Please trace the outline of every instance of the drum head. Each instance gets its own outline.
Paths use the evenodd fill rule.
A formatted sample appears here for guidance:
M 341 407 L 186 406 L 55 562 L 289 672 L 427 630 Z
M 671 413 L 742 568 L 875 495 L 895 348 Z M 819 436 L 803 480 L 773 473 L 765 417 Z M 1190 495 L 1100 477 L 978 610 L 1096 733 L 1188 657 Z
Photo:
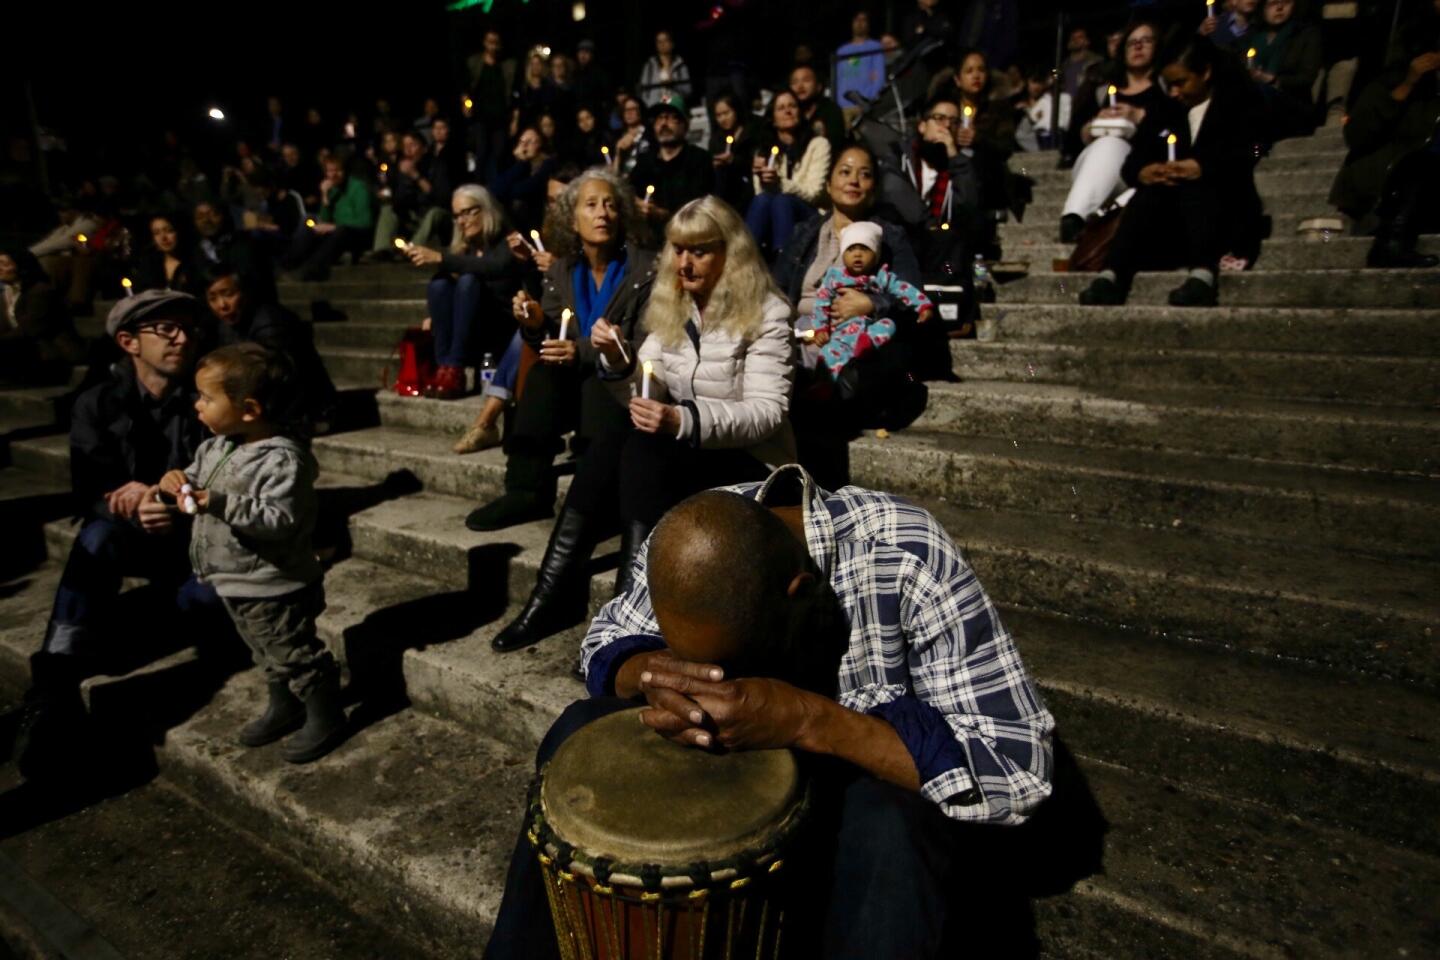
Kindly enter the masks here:
M 544 817 L 555 834 L 589 855 L 627 862 L 678 866 L 701 860 L 721 860 L 741 852 L 767 849 L 767 842 L 802 797 L 796 761 L 790 750 L 752 751 L 718 755 L 668 742 L 642 723 L 637 709 L 608 715 L 582 728 L 562 745 L 542 773 L 540 800 Z

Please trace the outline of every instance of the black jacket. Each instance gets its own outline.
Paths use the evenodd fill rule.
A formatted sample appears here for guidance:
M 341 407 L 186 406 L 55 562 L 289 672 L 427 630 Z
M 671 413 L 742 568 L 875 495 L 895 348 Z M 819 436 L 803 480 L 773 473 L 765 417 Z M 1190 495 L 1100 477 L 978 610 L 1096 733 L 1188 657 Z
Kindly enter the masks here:
M 674 159 L 667 161 L 661 158 L 658 150 L 641 155 L 628 177 L 638 199 L 645 199 L 647 186 L 654 185 L 656 189 L 652 199 L 653 203 L 672 214 L 685 204 L 710 192 L 714 184 L 714 166 L 708 154 L 698 147 L 685 142 Z
M 620 284 L 601 314 L 608 322 L 621 328 L 628 355 L 633 358 L 640 341 L 639 332 L 640 319 L 648 300 L 656 269 L 655 253 L 627 243 L 627 264 Z M 573 271 L 580 257 L 556 258 L 543 277 L 541 305 L 545 320 L 540 328 L 532 329 L 522 326 L 521 333 L 524 340 L 537 350 L 544 339 L 557 336 L 563 309 L 575 310 Z M 598 355 L 587 337 L 578 336 L 578 321 L 566 335 L 577 340 L 577 371 L 583 376 L 593 374 L 598 362 Z
M 833 213 L 820 217 L 814 217 L 796 226 L 788 245 L 781 254 L 774 267 L 774 276 L 781 290 L 794 306 L 800 302 L 805 274 L 813 263 L 817 254 L 819 232 L 822 228 L 830 229 Z M 919 263 L 904 230 L 895 225 L 872 216 L 866 219 L 881 226 L 883 235 L 879 262 L 886 264 L 903 280 L 918 288 L 923 285 Z M 900 306 L 882 295 L 871 293 L 870 298 L 877 301 L 875 315 L 894 318 Z
M 78 395 L 72 411 L 70 437 L 72 489 L 80 515 L 87 517 L 110 517 L 103 495 L 133 481 L 149 484 L 157 483 L 166 471 L 189 466 L 206 434 L 194 411 L 195 395 L 189 374 L 162 400 L 155 400 L 139 385 L 130 356 L 125 356 L 113 368 L 110 378 Z
M 244 342 L 254 342 L 287 356 L 294 368 L 299 389 L 295 410 L 289 411 L 286 418 L 311 429 L 318 423 L 331 421 L 337 404 L 338 393 L 314 344 L 312 326 L 291 311 L 277 304 L 269 303 L 252 308 L 236 325 L 217 324 L 217 340 L 221 346 Z

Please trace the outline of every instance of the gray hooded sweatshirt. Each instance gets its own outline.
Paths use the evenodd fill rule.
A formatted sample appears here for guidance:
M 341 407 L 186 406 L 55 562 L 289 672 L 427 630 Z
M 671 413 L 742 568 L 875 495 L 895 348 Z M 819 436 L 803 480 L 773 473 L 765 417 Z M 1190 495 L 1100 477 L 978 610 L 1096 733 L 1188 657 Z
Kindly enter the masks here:
M 199 579 L 210 583 L 223 597 L 248 598 L 274 597 L 292 593 L 320 580 L 323 574 L 311 544 L 317 511 L 315 484 L 318 467 L 312 454 L 295 440 L 279 436 L 244 444 L 230 438 L 215 436 L 200 445 L 194 462 L 184 471 L 196 488 L 210 492 L 207 510 L 196 517 L 192 531 L 191 564 Z

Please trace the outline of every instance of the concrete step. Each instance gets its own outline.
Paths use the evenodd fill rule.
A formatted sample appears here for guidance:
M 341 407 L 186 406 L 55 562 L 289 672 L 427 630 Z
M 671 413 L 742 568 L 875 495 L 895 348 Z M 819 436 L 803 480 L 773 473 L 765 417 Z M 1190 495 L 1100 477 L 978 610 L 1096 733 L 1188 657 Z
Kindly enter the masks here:
M 1319 303 L 1346 308 L 1430 308 L 1440 299 L 1440 270 L 1275 270 L 1221 273 L 1219 295 L 1221 304 L 1239 306 L 1312 307 Z M 1001 302 L 1046 303 L 1076 303 L 1080 292 L 1089 285 L 1091 277 L 1061 273 L 1032 272 L 1026 277 L 999 285 L 996 292 Z M 1130 303 L 1165 304 L 1169 293 L 1184 280 L 1183 272 L 1139 273 L 1130 292 Z
M 400 397 L 392 389 L 377 393 L 377 407 L 382 425 L 427 431 L 457 437 L 471 425 L 483 406 L 483 397 L 472 396 L 446 401 L 424 398 Z
M 1255 179 L 1257 191 L 1267 206 L 1284 198 L 1296 197 L 1317 200 L 1325 204 L 1338 167 L 1337 163 L 1328 169 L 1279 170 L 1274 172 L 1262 167 L 1256 168 Z M 1031 191 L 1036 206 L 1048 206 L 1052 204 L 1063 204 L 1071 188 L 1069 175 L 1064 177 L 1050 176 L 1039 178 Z
M 948 503 L 967 508 L 1044 513 L 1084 522 L 1104 522 L 1126 527 L 1201 533 L 1233 539 L 1236 556 L 1302 542 L 1379 557 L 1440 560 L 1433 532 L 1440 524 L 1440 489 L 1433 481 L 1369 476 L 1291 466 L 1214 459 L 1187 454 L 1065 446 L 1028 441 L 1016 447 L 1008 440 L 958 436 L 912 429 L 882 437 L 867 435 L 850 444 L 851 479 L 860 486 L 894 492 L 924 503 Z
M 1221 402 L 1234 396 L 1266 397 L 1427 408 L 1440 403 L 1440 358 L 1400 356 L 1351 356 L 1290 352 L 1149 348 L 1131 349 L 1119 346 L 978 341 L 952 341 L 953 370 L 961 379 L 1031 381 L 1135 392 L 1172 389 L 1212 391 Z
M 1005 304 L 982 305 L 977 334 L 981 341 L 1165 350 L 1272 351 L 1305 355 L 1440 357 L 1440 329 L 1429 312 L 1410 309 L 1335 308 L 1273 308 L 1226 306 L 1205 310 L 1138 304 L 1099 310 L 1072 304 Z
M 68 416 L 68 400 L 72 387 L 62 386 L 0 389 L 0 421 L 10 427 L 22 425 L 61 424 Z
M 1339 216 L 1328 200 L 1328 186 L 1325 190 L 1280 194 L 1262 195 L 1264 212 L 1272 217 L 1297 218 L 1301 220 L 1317 217 L 1332 217 Z M 1036 192 L 1032 203 L 1025 208 L 1024 220 L 1058 225 L 1068 191 L 1054 188 Z
M 327 370 L 333 379 L 356 384 L 366 384 L 372 389 L 385 389 L 392 386 L 399 373 L 399 361 L 392 348 L 400 335 L 397 328 L 389 344 L 362 350 L 331 347 L 322 343 L 321 354 Z
M 1290 173 L 1327 174 L 1332 178 L 1341 166 L 1345 155 L 1343 149 L 1323 149 L 1306 153 L 1265 157 L 1256 166 L 1257 182 L 1263 182 L 1261 178 L 1274 179 Z M 1013 172 L 1032 178 L 1038 183 L 1063 182 L 1067 185 L 1072 182 L 1073 169 L 1058 170 L 1058 155 L 1053 151 L 1032 152 L 1017 152 L 1009 158 L 1009 167 Z
M 931 383 L 929 405 L 915 426 L 932 431 L 1000 439 L 1020 447 L 1029 442 L 1198 454 L 1215 457 L 1426 476 L 1440 476 L 1440 426 L 1428 412 L 1364 407 L 1233 398 L 1223 403 L 1179 393 L 1150 392 L 1140 395 L 1028 382 L 973 381 L 959 384 Z
M 502 491 L 506 458 L 499 448 L 462 456 L 451 452 L 454 436 L 449 433 L 416 430 L 392 426 L 382 426 L 315 439 L 313 448 L 324 470 L 369 479 L 382 479 L 393 470 L 401 466 L 415 474 L 428 490 L 477 501 L 499 495 Z
M 1038 215 L 1028 210 L 1022 223 L 1010 219 L 999 225 L 999 233 L 1003 244 L 1018 246 L 1039 243 L 1054 243 L 1058 241 L 1059 213 L 1051 217 Z M 1297 234 L 1298 227 L 1303 222 L 1317 216 L 1333 217 L 1347 220 L 1336 211 L 1317 210 L 1303 213 L 1281 213 L 1271 212 L 1272 222 L 1271 238 L 1277 240 L 1308 239 Z
M 1267 240 L 1254 267 L 1255 271 L 1288 270 L 1335 270 L 1364 268 L 1367 254 L 1373 242 L 1371 238 L 1336 236 L 1327 241 L 1289 238 Z M 1005 262 L 1027 262 L 1033 270 L 1046 271 L 1058 260 L 1068 260 L 1074 246 L 1054 242 L 1053 230 L 1045 241 L 1034 242 L 1032 233 L 1030 242 L 1013 241 L 1003 232 L 1001 239 Z M 1440 253 L 1440 238 L 1426 237 L 1418 245 L 1422 252 Z

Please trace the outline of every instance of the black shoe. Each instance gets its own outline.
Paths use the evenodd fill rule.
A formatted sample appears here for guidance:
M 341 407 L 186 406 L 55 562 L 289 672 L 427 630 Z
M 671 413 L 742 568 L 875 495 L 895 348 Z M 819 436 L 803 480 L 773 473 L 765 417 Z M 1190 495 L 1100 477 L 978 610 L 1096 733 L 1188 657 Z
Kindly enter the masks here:
M 238 736 L 239 743 L 247 747 L 259 747 L 274 742 L 304 726 L 307 715 L 305 705 L 290 691 L 287 681 L 269 681 L 268 686 L 268 705 L 262 716 L 243 727 Z
M 1125 303 L 1125 293 L 1116 282 L 1105 277 L 1097 277 L 1088 288 L 1080 293 L 1079 302 L 1083 305 L 1117 306 Z
M 305 721 L 303 727 L 285 742 L 281 754 L 287 762 L 301 764 L 314 761 L 329 753 L 343 741 L 347 732 L 347 720 L 341 704 L 339 676 L 337 672 L 333 672 L 313 688 L 304 700 Z
M 635 585 L 634 561 L 650 532 L 650 525 L 639 521 L 631 521 L 622 528 L 620 553 L 613 596 L 618 596 L 629 593 Z
M 69 768 L 83 737 L 83 731 L 88 718 L 79 689 L 82 672 L 77 669 L 73 657 L 41 652 L 31 656 L 32 688 L 25 693 L 12 749 L 12 757 L 21 775 L 27 779 L 38 779 L 60 773 Z
M 536 520 L 547 519 L 554 515 L 553 507 L 533 494 L 507 492 L 498 499 L 475 509 L 467 516 L 465 524 L 468 529 L 479 532 L 492 531 Z
M 923 383 L 915 380 L 907 375 L 907 379 L 897 386 L 897 395 L 885 408 L 879 421 L 881 427 L 890 431 L 901 430 L 911 425 L 924 411 L 928 402 L 928 387 Z
M 1403 269 L 1430 269 L 1440 264 L 1440 259 L 1433 255 L 1422 254 L 1412 249 L 1403 249 L 1394 244 L 1384 243 L 1377 239 L 1367 254 L 1367 267 L 1374 268 Z
M 588 593 L 582 571 L 595 545 L 589 520 L 574 510 L 567 508 L 562 510 L 553 530 L 534 588 L 521 613 L 491 640 L 492 648 L 501 653 L 524 648 L 582 619 L 586 612 Z
M 1074 244 L 1079 238 L 1086 224 L 1085 218 L 1075 214 L 1068 214 L 1063 216 L 1060 222 L 1059 235 L 1060 242 L 1064 244 Z
M 1183 284 L 1170 292 L 1168 299 L 1170 305 L 1180 307 L 1214 306 L 1218 304 L 1218 297 L 1215 283 L 1208 283 L 1193 276 L 1185 280 Z

